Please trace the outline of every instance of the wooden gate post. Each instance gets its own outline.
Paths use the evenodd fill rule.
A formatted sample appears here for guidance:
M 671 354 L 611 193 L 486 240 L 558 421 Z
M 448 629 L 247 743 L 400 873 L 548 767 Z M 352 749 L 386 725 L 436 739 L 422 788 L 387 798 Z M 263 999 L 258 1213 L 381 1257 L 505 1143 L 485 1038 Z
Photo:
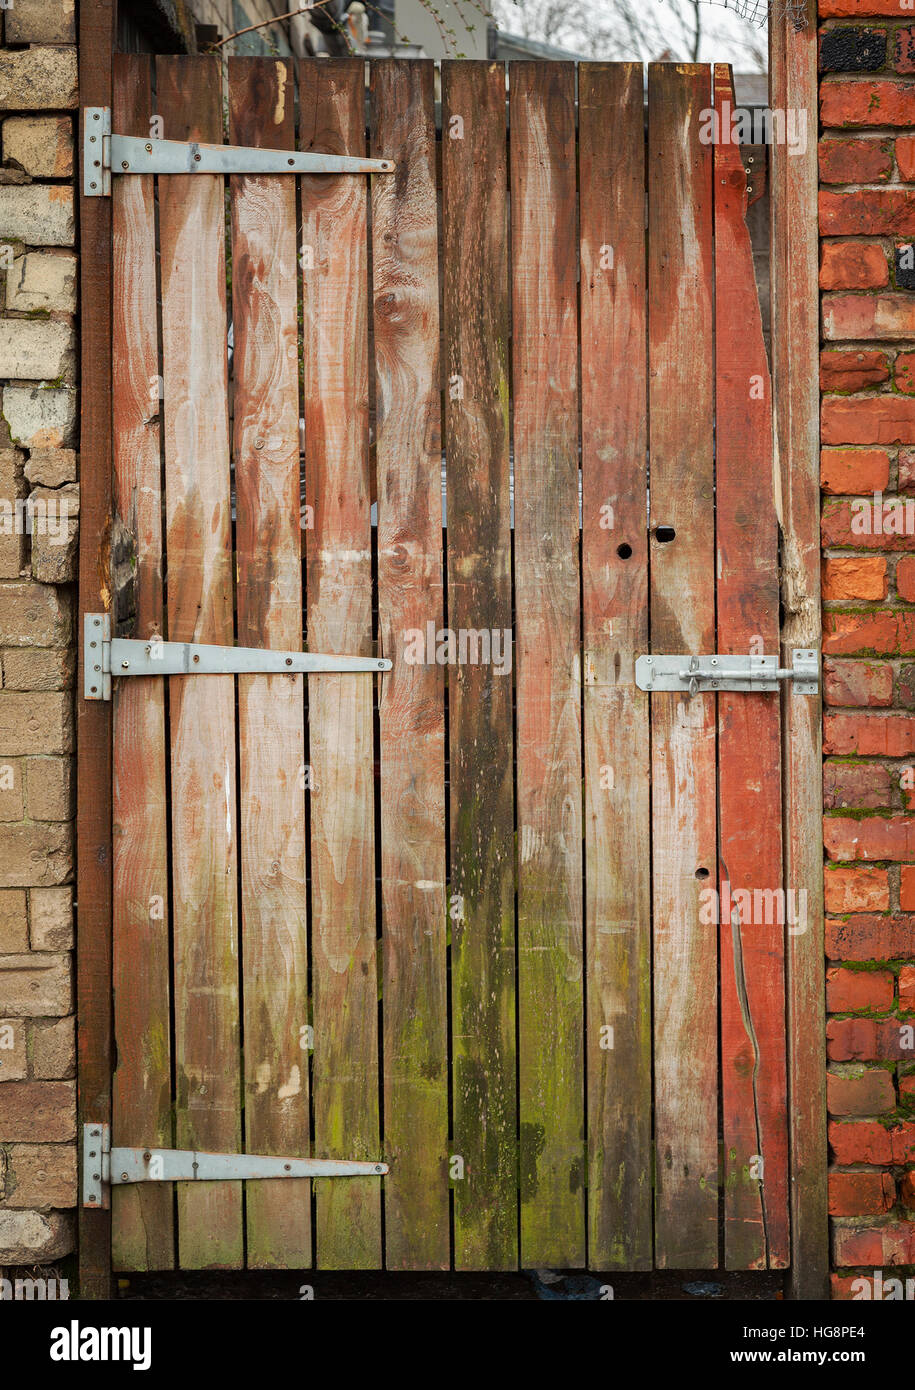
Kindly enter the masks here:
M 111 703 L 82 701 L 82 644 L 77 679 L 77 983 L 79 1123 L 110 1120 L 111 1090 Z M 111 416 L 111 198 L 80 196 L 81 354 L 79 606 L 78 633 L 82 633 L 84 612 L 104 612 L 109 606 L 109 536 L 112 471 Z M 112 63 L 116 0 L 83 0 L 80 7 L 79 50 L 80 101 L 82 106 L 112 106 Z M 79 1209 L 79 1247 L 80 1297 L 106 1299 L 110 1292 L 110 1212 Z
M 782 658 L 789 663 L 793 647 L 821 648 L 819 515 L 817 176 L 817 33 L 815 0 L 807 0 L 804 27 L 784 16 L 770 22 L 770 104 L 773 110 L 800 110 L 806 117 L 808 140 L 804 155 L 773 142 L 771 267 L 774 416 L 780 502 L 781 575 L 783 608 Z M 827 1298 L 828 1270 L 825 1012 L 824 985 L 821 725 L 819 700 L 785 700 L 784 744 L 785 883 L 808 893 L 807 931 L 787 939 L 787 973 L 791 1220 L 792 1224 L 791 1288 L 794 1299 Z

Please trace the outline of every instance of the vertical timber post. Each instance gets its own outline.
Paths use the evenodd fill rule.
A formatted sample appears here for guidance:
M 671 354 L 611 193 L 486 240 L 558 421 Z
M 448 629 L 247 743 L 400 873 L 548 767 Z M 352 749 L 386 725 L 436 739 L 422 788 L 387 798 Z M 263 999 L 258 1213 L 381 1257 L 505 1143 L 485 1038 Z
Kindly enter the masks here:
M 111 703 L 78 699 L 83 686 L 81 649 L 77 684 L 77 943 L 78 1121 L 110 1122 L 111 1100 Z M 110 607 L 109 560 L 112 472 L 111 417 L 111 198 L 85 198 L 78 174 L 81 317 L 80 427 L 81 489 L 78 634 L 82 632 L 84 612 L 104 612 Z M 112 62 L 117 0 L 81 0 L 78 55 L 80 106 L 112 106 Z M 79 1208 L 79 1296 L 84 1299 L 108 1299 L 111 1285 L 110 1211 Z M 80 163 L 85 134 L 80 116 Z
M 772 207 L 771 276 L 776 486 L 780 493 L 781 584 L 783 613 L 782 660 L 789 660 L 792 647 L 821 647 L 819 504 L 819 444 L 817 194 L 817 45 L 816 0 L 807 0 L 795 17 L 772 15 L 770 22 L 770 105 L 773 110 L 800 110 L 806 121 L 807 141 L 804 153 L 791 152 L 786 144 L 772 144 Z M 812 1301 L 828 1297 L 828 1259 L 825 1014 L 824 988 L 821 713 L 819 701 L 786 698 L 784 709 L 785 886 L 808 891 L 807 930 L 787 938 L 787 1005 L 790 1133 L 791 1297 Z

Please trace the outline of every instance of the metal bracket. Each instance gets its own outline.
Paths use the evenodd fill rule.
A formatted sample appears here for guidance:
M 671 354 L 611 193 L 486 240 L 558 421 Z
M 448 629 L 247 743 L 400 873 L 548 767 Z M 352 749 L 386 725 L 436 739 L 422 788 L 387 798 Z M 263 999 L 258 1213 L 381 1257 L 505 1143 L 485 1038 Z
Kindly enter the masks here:
M 84 618 L 84 699 L 89 700 L 111 700 L 111 677 L 232 674 L 245 673 L 281 674 L 377 672 L 391 670 L 392 662 L 385 658 L 345 656 L 164 641 L 156 637 L 144 641 L 111 637 L 109 614 L 86 614 Z
M 636 683 L 639 688 L 650 692 L 669 691 L 687 692 L 691 695 L 711 691 L 756 692 L 777 691 L 781 682 L 790 682 L 795 693 L 816 695 L 819 690 L 819 659 L 815 649 L 795 649 L 792 654 L 793 664 L 791 668 L 779 668 L 777 656 L 725 655 L 706 656 L 672 655 L 639 656 L 636 663 Z
M 111 174 L 179 175 L 196 174 L 238 175 L 243 174 L 379 174 L 394 172 L 395 166 L 392 160 L 336 155 L 319 152 L 300 152 L 128 136 L 112 133 L 110 107 L 86 107 L 85 112 L 84 137 L 83 190 L 86 197 L 110 195 Z
M 107 1207 L 110 1186 L 147 1182 L 205 1181 L 246 1181 L 283 1178 L 329 1178 L 385 1175 L 390 1169 L 386 1163 L 371 1161 L 316 1159 L 151 1148 L 111 1147 L 109 1126 L 98 1123 L 84 1125 L 83 1154 L 83 1206 L 99 1209 Z

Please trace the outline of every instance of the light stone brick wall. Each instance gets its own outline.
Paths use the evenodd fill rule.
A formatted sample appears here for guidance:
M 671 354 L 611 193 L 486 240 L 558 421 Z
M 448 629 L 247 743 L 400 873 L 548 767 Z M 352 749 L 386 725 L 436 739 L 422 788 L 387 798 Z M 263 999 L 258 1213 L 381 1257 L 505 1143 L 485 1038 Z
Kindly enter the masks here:
M 73 972 L 75 579 L 78 506 L 77 409 L 77 267 L 73 172 L 78 99 L 75 0 L 7 0 L 0 51 L 0 1267 L 46 1265 L 73 1251 L 76 1199 L 75 1029 Z

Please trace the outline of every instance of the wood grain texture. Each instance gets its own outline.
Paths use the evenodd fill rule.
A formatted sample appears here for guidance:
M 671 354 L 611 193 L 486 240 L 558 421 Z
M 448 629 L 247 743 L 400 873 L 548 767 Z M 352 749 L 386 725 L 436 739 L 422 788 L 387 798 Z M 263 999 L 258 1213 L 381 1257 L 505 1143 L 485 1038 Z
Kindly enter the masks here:
M 177 1146 L 238 1152 L 241 1144 L 234 678 L 170 678 L 176 1095 Z M 169 573 L 179 580 L 168 585 L 168 620 L 170 640 L 232 644 L 233 603 L 227 387 L 224 181 L 220 176 L 165 176 L 159 180 L 166 489 L 166 545 Z M 178 1184 L 179 1262 L 182 1268 L 240 1268 L 243 1261 L 242 1194 L 239 1182 Z M 210 57 L 158 58 L 156 106 L 166 115 L 166 138 L 222 142 L 220 64 Z
M 301 1156 L 309 1154 L 309 1055 L 306 1048 L 308 955 L 304 778 L 304 693 L 302 676 L 240 676 L 238 680 L 242 981 L 244 1008 L 245 1147 L 249 1152 Z M 300 650 L 302 639 L 301 534 L 299 523 L 299 453 L 296 192 L 292 178 L 265 176 L 231 178 L 234 413 L 234 453 L 237 502 L 238 642 L 244 646 Z M 229 58 L 229 140 L 231 144 L 294 149 L 293 63 L 265 58 Z M 311 1263 L 311 1183 L 276 1180 L 249 1183 L 246 1192 L 246 1263 L 249 1268 L 306 1267 Z
M 112 1037 L 112 717 L 109 703 L 77 700 L 77 877 L 79 888 L 77 928 L 78 1122 L 109 1122 L 111 1113 Z M 111 330 L 111 199 L 80 196 L 81 386 L 80 399 L 81 505 L 79 553 L 78 632 L 82 631 L 83 613 L 107 611 L 110 603 L 110 521 L 112 474 L 111 397 L 112 373 Z M 84 0 L 79 9 L 80 95 L 83 105 L 112 105 L 112 57 L 116 19 L 115 0 Z M 108 1299 L 111 1288 L 111 1212 L 79 1207 L 79 1269 L 81 1299 Z M 80 642 L 76 689 L 82 690 L 83 654 Z
M 772 347 L 782 569 L 782 660 L 789 663 L 794 647 L 821 648 L 819 494 L 817 159 L 816 154 L 817 69 L 816 5 L 806 0 L 804 28 L 782 17 L 770 25 L 771 106 L 805 112 L 808 124 L 806 152 L 800 156 L 781 144 L 771 146 Z M 792 1296 L 805 1299 L 827 1299 L 829 1262 L 827 1199 L 825 1004 L 822 880 L 822 772 L 820 700 L 806 697 L 785 700 L 783 715 L 785 855 L 785 884 L 807 894 L 807 930 L 787 938 L 787 972 Z
M 713 374 L 711 146 L 700 141 L 699 113 L 711 104 L 710 70 L 706 66 L 653 64 L 649 69 L 649 368 L 651 649 L 657 653 L 709 654 L 714 651 Z M 702 920 L 703 891 L 714 890 L 716 861 L 716 715 L 714 695 L 652 695 L 653 944 L 656 1191 L 655 1196 L 655 1264 L 660 1267 L 715 1267 L 718 1259 L 718 1146 L 717 945 L 714 913 Z M 673 540 L 658 540 L 657 526 L 673 528 Z
M 443 252 L 447 492 L 448 626 L 455 632 L 485 632 L 506 635 L 502 664 L 461 664 L 449 670 L 451 971 L 454 1121 L 452 1150 L 464 1160 L 463 1177 L 454 1182 L 455 1265 L 459 1269 L 514 1269 L 518 1260 L 518 1184 L 515 977 L 511 551 L 509 449 L 509 323 L 505 71 L 500 63 L 458 61 L 443 63 Z
M 113 808 L 113 979 L 117 1067 L 113 1080 L 112 1142 L 117 1146 L 173 1146 L 171 1071 L 169 888 L 167 832 L 165 680 L 146 677 L 114 683 Z M 164 637 L 163 608 L 162 499 L 154 177 L 126 176 L 113 179 L 113 326 L 113 439 L 115 515 L 134 537 L 136 552 L 136 620 L 130 637 Z M 168 1183 L 116 1186 L 112 1191 L 112 1260 L 118 1270 L 164 1269 L 174 1267 L 173 1191 Z M 113 127 L 124 134 L 148 136 L 153 110 L 151 57 L 119 54 L 115 59 Z
M 577 245 L 575 205 L 575 76 L 572 64 L 511 63 L 510 86 L 515 510 L 515 576 L 517 651 L 518 940 L 521 1259 L 524 1266 L 581 1266 L 585 1260 L 585 1184 L 581 708 L 578 489 Z
M 593 1268 L 651 1269 L 652 1261 L 651 1038 L 651 938 L 648 696 L 635 687 L 634 663 L 648 643 L 645 178 L 643 70 L 640 64 L 579 65 L 582 408 L 584 709 L 586 888 L 589 1266 Z
M 315 1153 L 320 1157 L 375 1159 L 380 1154 L 379 1107 L 372 703 L 371 675 L 319 675 L 309 680 L 310 758 L 315 788 L 311 794 Z M 360 656 L 372 653 L 370 488 L 368 475 L 367 180 L 346 175 L 302 179 L 302 219 L 306 448 L 306 496 L 314 508 L 314 528 L 307 536 L 308 639 L 311 650 Z M 301 148 L 364 155 L 364 63 L 357 60 L 308 61 L 300 66 Z M 382 1263 L 380 1186 L 375 1178 L 317 1183 L 317 1264 L 323 1268 L 378 1268 Z
M 449 1265 L 447 986 L 446 982 L 445 735 L 445 671 L 439 663 L 410 659 L 409 634 L 443 627 L 443 600 L 437 219 L 432 64 L 395 60 L 372 63 L 373 154 L 396 161 L 396 174 L 374 178 L 372 189 L 373 274 L 377 431 L 379 629 L 382 653 L 393 658 L 394 668 L 383 680 L 380 704 L 381 762 L 381 838 L 385 1153 L 392 1170 L 385 1182 L 385 1235 L 387 1268 L 443 1268 Z
M 719 696 L 719 881 L 722 1132 L 726 1267 L 737 1269 L 783 1267 L 788 1265 L 787 1121 L 784 962 L 786 923 L 782 890 L 780 711 L 777 695 L 722 692 Z M 771 386 L 746 215 L 747 178 L 738 145 L 720 139 L 714 146 L 716 429 L 717 652 L 778 654 L 777 532 L 773 475 Z M 715 106 L 724 128 L 726 112 L 736 105 L 729 67 L 715 65 Z

